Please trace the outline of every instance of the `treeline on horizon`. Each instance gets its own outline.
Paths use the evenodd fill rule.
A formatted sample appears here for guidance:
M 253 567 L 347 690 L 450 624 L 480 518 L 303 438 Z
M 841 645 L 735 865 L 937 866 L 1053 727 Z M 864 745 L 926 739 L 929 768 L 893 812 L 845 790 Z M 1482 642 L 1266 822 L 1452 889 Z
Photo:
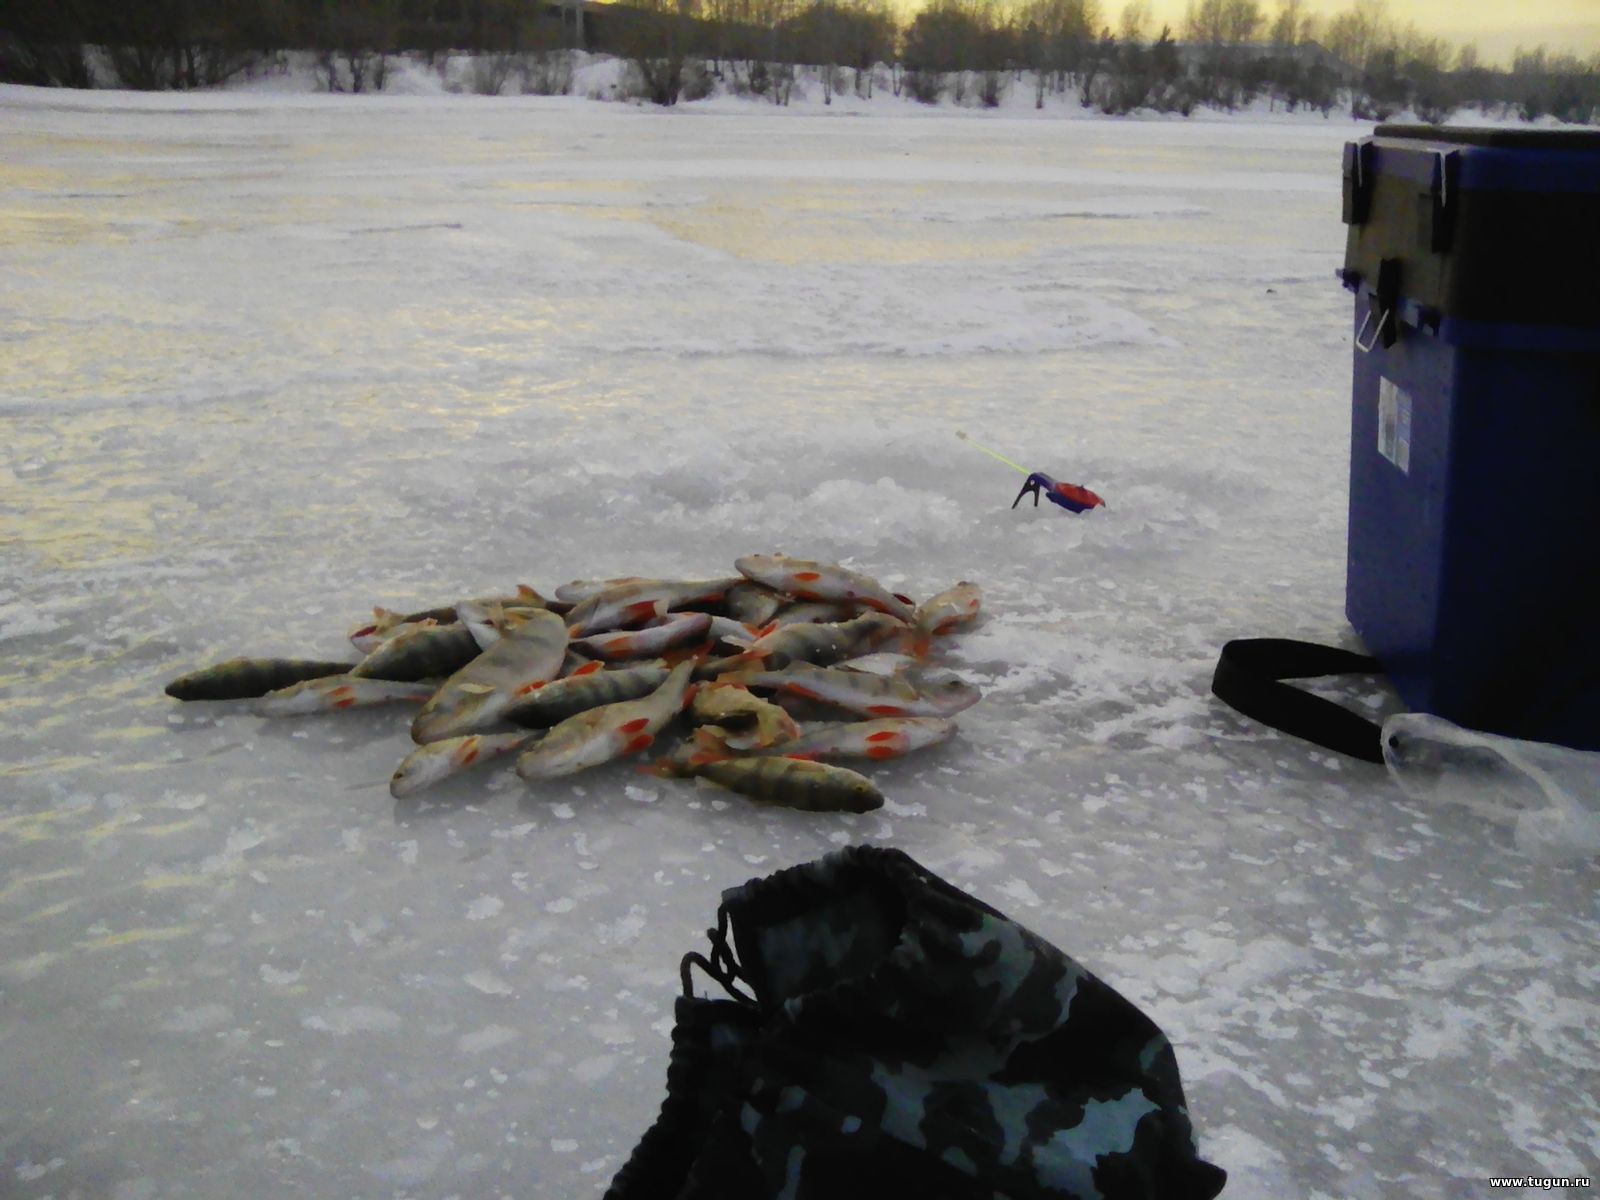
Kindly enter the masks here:
M 523 91 L 562 92 L 572 89 L 572 49 L 628 59 L 633 94 L 664 105 L 708 95 L 718 87 L 787 104 L 799 68 L 815 70 L 827 101 L 846 88 L 868 98 L 880 86 L 931 104 L 943 99 L 994 106 L 1012 88 L 1029 87 L 1039 108 L 1052 96 L 1068 96 L 1108 114 L 1146 108 L 1187 114 L 1200 105 L 1232 110 L 1265 95 L 1275 105 L 1328 111 L 1344 102 L 1357 117 L 1381 120 L 1405 109 L 1432 123 L 1468 106 L 1496 114 L 1590 123 L 1600 119 L 1600 57 L 1519 49 L 1509 70 L 1484 66 L 1472 44 L 1458 47 L 1393 20 L 1383 0 L 1359 0 L 1329 19 L 1307 12 L 1305 0 L 1281 0 L 1270 13 L 1258 0 L 1192 0 L 1180 28 L 1154 27 L 1148 0 L 1128 0 L 1113 18 L 1097 0 L 932 0 L 905 16 L 888 0 L 634 0 L 589 5 L 577 0 L 39 0 L 9 0 L 0 14 L 0 82 L 90 88 L 98 82 L 147 90 L 211 87 L 243 74 L 285 70 L 289 51 L 311 51 L 330 90 L 382 90 L 393 55 L 414 54 L 433 64 L 452 51 L 473 54 L 472 89 L 497 93 L 517 74 Z

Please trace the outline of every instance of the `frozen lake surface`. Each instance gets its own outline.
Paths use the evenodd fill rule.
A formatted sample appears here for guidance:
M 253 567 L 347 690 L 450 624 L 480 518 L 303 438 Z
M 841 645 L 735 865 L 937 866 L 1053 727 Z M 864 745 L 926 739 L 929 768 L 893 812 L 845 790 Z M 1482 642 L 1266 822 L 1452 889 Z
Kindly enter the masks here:
M 1600 1171 L 1600 1019 L 1595 867 L 1549 867 L 1518 855 L 1504 825 L 1407 800 L 1380 769 L 1318 753 L 1234 716 L 1207 693 L 1218 648 L 1231 636 L 1283 635 L 1354 644 L 1342 613 L 1352 305 L 1340 286 L 1339 146 L 1366 129 L 1347 120 L 1093 121 L 900 109 L 884 115 L 775 110 L 733 102 L 662 112 L 569 100 L 76 95 L 0 88 L 0 1196 L 26 1198 L 581 1196 L 600 1191 L 652 1119 L 662 1096 L 679 956 L 703 945 L 721 889 L 857 841 L 893 845 L 1036 930 L 1146 1009 L 1174 1041 L 1201 1147 L 1244 1199 L 1488 1195 L 1488 1175 Z M 611 768 L 533 789 L 501 767 L 398 804 L 383 785 L 410 743 L 395 710 L 269 723 L 227 705 L 176 705 L 160 689 L 173 675 L 238 653 L 342 657 L 343 635 L 377 604 L 409 608 L 583 576 L 724 574 L 738 554 L 773 551 L 847 562 L 920 599 L 965 578 L 984 586 L 987 620 L 949 646 L 943 663 L 986 691 L 951 745 L 871 770 L 890 802 L 859 818 L 756 809 L 736 796 Z M 1020 479 L 954 437 L 957 430 L 1108 498 L 1090 518 L 1010 504 Z

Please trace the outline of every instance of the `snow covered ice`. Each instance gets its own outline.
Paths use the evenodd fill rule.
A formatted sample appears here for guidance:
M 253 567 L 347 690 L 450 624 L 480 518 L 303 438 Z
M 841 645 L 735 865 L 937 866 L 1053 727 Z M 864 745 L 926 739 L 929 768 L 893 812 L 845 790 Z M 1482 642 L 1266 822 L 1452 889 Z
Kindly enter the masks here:
M 1147 1010 L 1174 1042 L 1202 1148 L 1241 1197 L 1476 1196 L 1490 1174 L 1600 1171 L 1595 866 L 1537 863 L 1480 813 L 1408 798 L 1378 767 L 1336 759 L 1237 718 L 1208 696 L 1209 671 L 1228 637 L 1267 634 L 1351 643 L 1342 614 L 1351 304 L 1337 283 L 1339 146 L 1366 129 L 1345 119 L 1072 120 L 883 105 L 783 111 L 730 100 L 664 112 L 571 99 L 71 94 L 0 88 L 0 540 L 0 1194 L 19 1197 L 566 1196 L 598 1193 L 652 1119 L 662 1096 L 679 955 L 702 946 L 721 889 L 859 840 L 893 845 L 1044 935 Z M 584 576 L 717 574 L 743 553 L 775 551 L 846 562 L 919 599 L 966 578 L 984 586 L 987 619 L 953 640 L 948 665 L 986 689 L 952 744 L 872 771 L 889 803 L 859 818 L 756 809 L 738 797 L 613 767 L 533 788 L 502 767 L 397 804 L 383 786 L 410 743 L 393 710 L 277 723 L 162 696 L 165 679 L 234 654 L 341 656 L 342 634 L 378 604 L 406 608 Z M 1009 504 L 1021 480 L 953 435 L 956 430 L 1108 499 L 1088 518 Z M 1382 716 L 1392 699 L 1342 692 Z

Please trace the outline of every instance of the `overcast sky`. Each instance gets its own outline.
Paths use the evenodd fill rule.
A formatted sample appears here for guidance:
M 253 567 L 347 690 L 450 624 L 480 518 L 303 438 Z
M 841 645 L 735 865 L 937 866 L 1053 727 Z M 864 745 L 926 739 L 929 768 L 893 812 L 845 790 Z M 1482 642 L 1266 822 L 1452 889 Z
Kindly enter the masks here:
M 1477 42 L 1483 61 L 1507 65 L 1517 45 L 1530 49 L 1542 43 L 1551 50 L 1573 51 L 1586 57 L 1600 50 L 1600 0 L 1388 0 L 1388 10 L 1401 25 L 1412 21 L 1425 33 L 1445 37 L 1453 43 Z M 1156 25 L 1167 22 L 1180 29 L 1186 0 L 1150 0 Z M 1350 0 L 1308 0 L 1308 9 L 1326 16 L 1351 8 Z M 1103 10 L 1113 23 L 1122 10 L 1125 0 L 1101 0 Z M 1262 7 L 1270 16 L 1278 11 L 1276 0 L 1263 0 Z

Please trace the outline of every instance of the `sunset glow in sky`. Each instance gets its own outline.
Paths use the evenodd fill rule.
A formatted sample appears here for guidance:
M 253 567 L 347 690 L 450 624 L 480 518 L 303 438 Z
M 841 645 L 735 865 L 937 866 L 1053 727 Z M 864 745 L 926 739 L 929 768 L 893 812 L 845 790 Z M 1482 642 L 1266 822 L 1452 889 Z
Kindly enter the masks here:
M 1506 65 L 1517 46 L 1531 49 L 1543 43 L 1551 52 L 1572 52 L 1586 58 L 1600 50 L 1600 0 L 1388 0 L 1388 11 L 1399 24 L 1413 23 L 1425 34 L 1441 36 L 1458 45 L 1475 41 L 1484 62 Z M 1170 21 L 1175 30 L 1181 28 L 1186 0 L 1150 0 L 1155 25 Z M 1352 6 L 1347 0 L 1307 0 L 1308 10 L 1327 18 Z M 1101 0 L 1103 13 L 1114 22 L 1126 0 Z M 1263 0 L 1262 6 L 1269 18 L 1279 10 L 1276 0 Z

